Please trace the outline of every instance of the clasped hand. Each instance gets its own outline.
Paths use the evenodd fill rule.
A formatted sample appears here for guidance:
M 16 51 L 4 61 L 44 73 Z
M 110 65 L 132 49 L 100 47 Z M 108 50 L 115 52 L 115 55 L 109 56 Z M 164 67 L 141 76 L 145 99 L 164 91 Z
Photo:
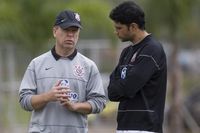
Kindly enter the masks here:
M 48 92 L 47 93 L 47 97 L 49 98 L 47 98 L 49 102 L 51 101 L 55 101 L 53 102 L 57 101 L 61 103 L 60 104 L 68 109 L 68 110 L 75 111 L 76 109 L 75 105 L 76 103 L 71 102 L 69 98 L 69 94 L 71 91 L 69 88 L 61 86 L 56 85 Z

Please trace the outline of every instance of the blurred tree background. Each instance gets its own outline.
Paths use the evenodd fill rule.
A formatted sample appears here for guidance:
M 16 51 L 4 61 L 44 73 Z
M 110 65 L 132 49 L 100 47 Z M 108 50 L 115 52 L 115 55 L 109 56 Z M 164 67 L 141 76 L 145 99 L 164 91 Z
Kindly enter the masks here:
M 24 49 L 34 55 L 42 50 L 47 48 L 48 43 L 52 37 L 52 27 L 54 23 L 56 15 L 62 10 L 67 9 L 71 9 L 80 13 L 84 29 L 81 33 L 81 38 L 113 38 L 113 33 L 111 23 L 107 17 L 108 13 L 111 8 L 111 3 L 104 0 L 103 1 L 97 0 L 87 0 L 87 2 L 80 0 L 42 0 L 44 1 L 36 0 L 33 1 L 29 0 L 17 0 L 19 1 L 11 0 L 2 0 L 0 7 L 1 13 L 0 15 L 1 19 L 0 28 L 2 29 L 0 32 L 0 39 L 13 42 L 20 47 Z
M 10 127 L 15 128 L 12 124 L 16 122 L 19 124 L 26 124 L 29 118 L 29 113 L 26 113 L 20 109 L 16 99 L 17 91 L 19 87 L 19 82 L 14 86 L 15 80 L 20 81 L 27 66 L 31 59 L 49 49 L 54 45 L 54 40 L 52 34 L 52 27 L 54 23 L 56 15 L 62 10 L 67 9 L 71 9 L 78 12 L 81 16 L 83 28 L 81 32 L 80 39 L 81 40 L 108 40 L 108 50 L 103 49 L 101 59 L 102 68 L 100 73 L 110 73 L 117 61 L 117 56 L 119 52 L 120 43 L 114 34 L 114 29 L 112 23 L 108 17 L 110 11 L 113 7 L 122 2 L 122 0 L 89 0 L 85 1 L 81 0 L 11 0 L 1 0 L 0 3 L 0 92 L 2 92 L 0 96 L 0 111 L 3 115 L 0 119 L 0 130 L 3 131 Z M 200 69 L 198 69 L 200 53 L 199 48 L 200 37 L 200 32 L 199 28 L 200 18 L 199 14 L 200 10 L 200 0 L 134 0 L 142 6 L 146 14 L 146 29 L 155 36 L 163 43 L 168 59 L 168 70 L 169 74 L 168 79 L 168 90 L 166 110 L 166 132 L 173 133 L 194 132 L 199 131 L 200 121 L 199 117 L 194 117 L 196 114 L 191 106 L 188 110 L 194 118 L 186 117 L 187 110 L 183 111 L 185 100 L 193 90 L 193 88 L 197 88 L 199 90 Z M 11 79 L 14 87 L 10 86 L 12 93 L 6 89 L 7 84 L 11 83 Z M 198 110 L 197 112 L 200 112 L 200 99 L 194 108 Z M 109 65 L 108 69 L 104 69 L 104 64 Z M 100 41 L 99 47 L 103 46 L 103 41 Z M 15 109 L 15 113 L 8 111 L 11 109 Z M 13 99 L 9 99 L 10 95 L 14 97 Z M 104 62 L 107 58 L 108 62 Z M 11 59 L 13 55 L 15 58 Z M 14 101 L 14 103 L 8 103 Z

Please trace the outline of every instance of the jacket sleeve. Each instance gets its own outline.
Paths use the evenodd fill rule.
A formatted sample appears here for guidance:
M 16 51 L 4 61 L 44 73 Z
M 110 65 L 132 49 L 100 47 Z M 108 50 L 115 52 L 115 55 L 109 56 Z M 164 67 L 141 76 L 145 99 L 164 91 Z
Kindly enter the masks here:
M 119 100 L 123 98 L 123 97 L 122 93 L 120 91 L 122 90 L 118 88 L 121 88 L 121 86 L 118 86 L 121 84 L 116 84 L 117 82 L 120 78 L 119 64 L 123 61 L 123 56 L 125 55 L 128 48 L 125 48 L 122 52 L 120 56 L 119 62 L 115 69 L 114 70 L 111 74 L 110 76 L 110 80 L 109 84 L 107 88 L 108 93 L 108 97 L 110 101 L 117 101 L 115 102 L 121 101 Z
M 110 80 L 107 90 L 108 88 L 108 97 L 110 101 L 116 101 L 116 102 L 123 98 L 123 96 L 121 92 L 120 92 L 121 90 L 121 88 L 120 90 L 121 86 L 118 86 L 121 84 L 116 84 L 120 79 L 120 78 L 117 73 L 118 71 L 117 72 L 118 67 L 117 66 L 110 76 Z
M 91 71 L 89 80 L 87 86 L 87 91 L 86 98 L 87 102 L 89 102 L 92 107 L 92 113 L 94 114 L 96 113 L 100 113 L 104 109 L 106 105 L 106 101 L 105 90 L 104 90 L 102 81 L 101 76 L 98 70 L 96 65 L 94 64 Z
M 35 74 L 33 66 L 34 63 L 32 61 L 27 68 L 27 69 L 22 80 L 19 91 L 19 102 L 22 108 L 27 111 L 32 111 L 33 109 L 32 105 L 31 104 L 31 99 L 32 95 L 36 94 L 36 85 Z
M 111 77 L 110 83 L 108 88 L 109 98 L 112 101 L 118 101 L 124 97 L 125 98 L 133 98 L 138 91 L 144 86 L 151 77 L 156 70 L 160 68 L 159 67 L 157 64 L 157 63 L 153 57 L 148 55 L 140 55 L 137 60 L 132 64 L 127 65 L 126 77 L 124 79 L 120 78 L 116 74 Z M 120 71 L 118 68 L 118 73 L 120 73 Z

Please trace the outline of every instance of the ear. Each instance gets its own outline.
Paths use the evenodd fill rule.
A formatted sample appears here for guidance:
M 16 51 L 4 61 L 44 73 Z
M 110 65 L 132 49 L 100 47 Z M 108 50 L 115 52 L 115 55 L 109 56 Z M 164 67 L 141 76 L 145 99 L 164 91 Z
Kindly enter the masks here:
M 130 26 L 131 30 L 137 31 L 136 30 L 138 29 L 138 25 L 135 23 L 131 23 Z
M 56 37 L 56 33 L 58 28 L 57 26 L 54 26 L 52 30 L 53 32 L 53 36 Z

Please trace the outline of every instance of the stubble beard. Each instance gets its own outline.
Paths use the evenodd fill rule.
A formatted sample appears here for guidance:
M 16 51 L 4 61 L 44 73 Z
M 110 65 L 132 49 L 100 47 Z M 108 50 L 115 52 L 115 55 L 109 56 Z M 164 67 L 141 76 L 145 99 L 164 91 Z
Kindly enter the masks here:
M 131 40 L 128 38 L 120 38 L 121 40 L 121 42 L 126 42 Z

